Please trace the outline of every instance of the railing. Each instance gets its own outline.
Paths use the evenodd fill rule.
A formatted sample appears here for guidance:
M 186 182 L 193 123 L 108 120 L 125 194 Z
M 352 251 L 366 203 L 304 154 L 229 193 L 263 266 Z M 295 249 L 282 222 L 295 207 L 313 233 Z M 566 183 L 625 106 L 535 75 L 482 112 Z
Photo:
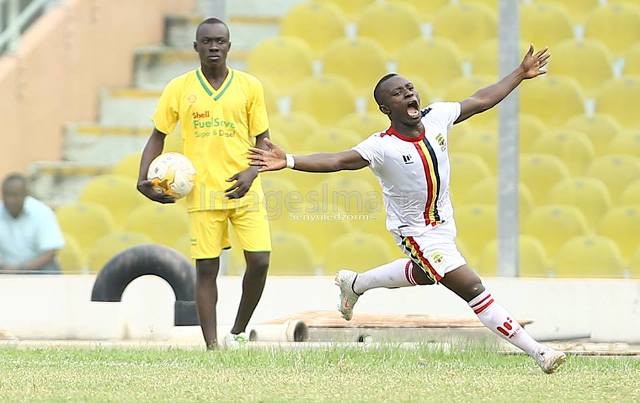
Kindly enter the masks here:
M 47 9 L 59 2 L 61 0 L 0 0 L 0 54 L 8 52 L 15 52 L 19 44 L 21 36 L 35 20 L 45 13 Z

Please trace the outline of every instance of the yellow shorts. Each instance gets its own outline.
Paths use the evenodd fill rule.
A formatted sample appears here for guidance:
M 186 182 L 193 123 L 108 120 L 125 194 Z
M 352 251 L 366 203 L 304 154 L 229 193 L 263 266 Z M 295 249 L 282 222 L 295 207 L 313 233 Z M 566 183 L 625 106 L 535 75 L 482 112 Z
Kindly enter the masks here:
M 261 203 L 258 209 L 254 206 L 244 206 L 233 209 L 196 211 L 189 213 L 190 222 L 191 254 L 193 259 L 207 259 L 219 257 L 223 248 L 228 250 L 231 246 L 229 238 L 229 222 L 233 225 L 233 229 L 242 249 L 249 252 L 271 252 L 270 228 L 266 210 Z

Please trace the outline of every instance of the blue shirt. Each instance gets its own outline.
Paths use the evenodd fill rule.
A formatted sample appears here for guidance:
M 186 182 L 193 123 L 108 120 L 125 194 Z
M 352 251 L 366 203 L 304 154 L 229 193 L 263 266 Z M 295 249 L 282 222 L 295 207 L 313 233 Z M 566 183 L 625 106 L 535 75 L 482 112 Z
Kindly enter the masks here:
M 53 211 L 46 205 L 33 197 L 27 196 L 24 201 L 23 210 L 17 218 L 12 217 L 5 207 L 3 202 L 0 202 L 0 263 L 12 265 L 21 265 L 47 251 L 61 249 L 64 245 L 64 239 Z M 55 263 L 41 269 L 49 271 L 59 271 Z

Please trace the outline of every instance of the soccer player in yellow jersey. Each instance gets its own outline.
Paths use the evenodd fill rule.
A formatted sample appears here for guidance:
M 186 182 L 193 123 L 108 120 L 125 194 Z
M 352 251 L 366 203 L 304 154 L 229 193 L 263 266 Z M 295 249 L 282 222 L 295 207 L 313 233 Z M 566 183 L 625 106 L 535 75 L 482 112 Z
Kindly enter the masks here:
M 153 118 L 155 127 L 143 151 L 137 187 L 149 199 L 162 203 L 171 203 L 175 201 L 169 196 L 156 192 L 146 178 L 150 162 L 162 152 L 166 136 L 171 134 L 179 121 L 185 155 L 192 161 L 196 169 L 195 185 L 187 200 L 190 219 L 191 253 L 196 262 L 196 303 L 206 347 L 213 350 L 217 345 L 216 327 L 217 279 L 221 251 L 230 247 L 228 236 L 228 222 L 232 224 L 244 251 L 247 266 L 243 281 L 243 291 L 235 322 L 230 333 L 224 337 L 224 344 L 231 347 L 246 342 L 245 329 L 261 297 L 267 274 L 271 247 L 269 226 L 257 167 L 248 167 L 247 154 L 250 147 L 264 148 L 264 140 L 269 137 L 267 116 L 262 85 L 255 77 L 227 66 L 226 61 L 231 44 L 227 25 L 219 19 L 209 17 L 197 27 L 194 48 L 198 55 L 202 66 L 172 80 L 163 91 Z

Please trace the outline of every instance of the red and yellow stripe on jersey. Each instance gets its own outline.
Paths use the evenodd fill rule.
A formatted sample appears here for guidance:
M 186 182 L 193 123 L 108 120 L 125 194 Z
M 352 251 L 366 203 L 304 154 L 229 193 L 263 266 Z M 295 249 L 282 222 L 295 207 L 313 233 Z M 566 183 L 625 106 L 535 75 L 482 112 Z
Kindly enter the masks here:
M 428 225 L 434 226 L 442 222 L 438 212 L 437 203 L 440 192 L 440 176 L 438 170 L 438 162 L 434 151 L 426 138 L 413 143 L 420 157 L 422 162 L 427 183 L 427 200 L 425 206 L 424 214 L 425 224 Z

